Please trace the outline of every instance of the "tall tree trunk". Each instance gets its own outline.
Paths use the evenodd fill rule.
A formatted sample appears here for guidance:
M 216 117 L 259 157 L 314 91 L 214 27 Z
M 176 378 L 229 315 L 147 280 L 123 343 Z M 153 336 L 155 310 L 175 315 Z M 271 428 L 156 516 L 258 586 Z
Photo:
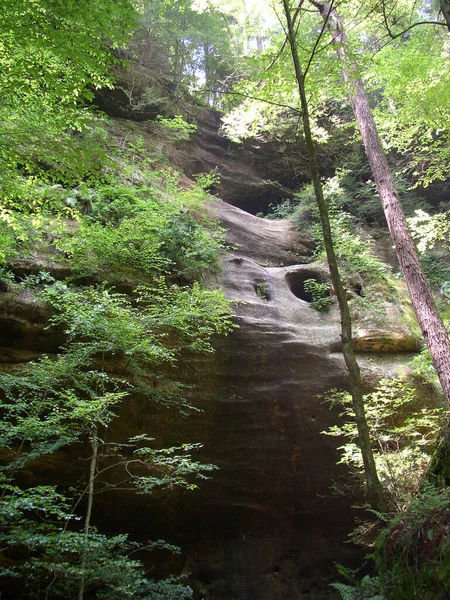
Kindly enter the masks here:
M 338 302 L 341 316 L 341 331 L 343 354 L 349 376 L 349 384 L 358 432 L 358 441 L 363 458 L 367 489 L 368 499 L 372 507 L 378 510 L 386 510 L 386 505 L 382 493 L 382 489 L 377 473 L 371 445 L 365 412 L 360 371 L 354 352 L 352 338 L 352 327 L 346 292 L 341 279 L 334 248 L 327 204 L 324 198 L 315 146 L 311 131 L 307 99 L 305 89 L 305 79 L 300 62 L 296 44 L 294 26 L 290 10 L 289 0 L 283 0 L 283 4 L 287 27 L 287 31 L 302 107 L 302 119 L 309 160 L 310 170 L 321 220 L 324 241 L 331 278 Z
M 340 17 L 330 3 L 314 0 L 309 0 L 319 11 L 333 37 L 333 41 L 342 64 L 343 74 L 348 87 L 351 103 L 361 134 L 373 175 L 383 207 L 385 216 L 396 252 L 408 289 L 414 311 L 416 315 L 440 382 L 448 403 L 450 404 L 450 345 L 447 333 L 436 307 L 422 270 L 413 242 L 409 233 L 403 210 L 390 168 L 379 137 L 367 97 L 360 78 L 356 76 L 356 66 L 347 55 L 347 40 Z
M 440 0 L 440 9 L 444 17 L 447 24 L 447 27 L 450 33 L 450 0 Z

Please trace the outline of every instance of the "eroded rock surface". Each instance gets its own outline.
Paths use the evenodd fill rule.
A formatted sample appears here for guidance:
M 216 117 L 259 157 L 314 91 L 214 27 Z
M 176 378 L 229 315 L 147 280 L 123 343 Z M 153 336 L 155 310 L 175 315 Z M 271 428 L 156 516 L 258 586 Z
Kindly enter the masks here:
M 356 516 L 352 506 L 357 499 L 348 490 L 346 495 L 335 495 L 331 490 L 334 481 L 347 478 L 346 470 L 338 465 L 334 439 L 320 434 L 339 418 L 317 396 L 333 387 L 346 388 L 346 374 L 340 350 L 339 319 L 336 307 L 326 314 L 313 310 L 303 284 L 306 279 L 326 280 L 328 275 L 322 264 L 311 262 L 311 243 L 293 230 L 290 222 L 263 220 L 216 200 L 211 208 L 228 232 L 229 250 L 222 256 L 222 286 L 235 311 L 238 328 L 229 337 L 217 340 L 216 354 L 188 359 L 178 364 L 175 378 L 193 385 L 186 395 L 201 411 L 184 420 L 177 413 L 158 409 L 146 401 L 130 398 L 122 405 L 121 414 L 110 427 L 108 439 L 123 439 L 146 431 L 164 445 L 198 441 L 204 445 L 197 458 L 220 468 L 194 492 L 160 492 L 151 497 L 114 492 L 97 496 L 93 516 L 101 531 L 126 532 L 143 541 L 160 538 L 179 545 L 184 551 L 179 557 L 162 556 L 160 565 L 155 561 L 155 577 L 175 569 L 186 574 L 199 600 L 316 600 L 335 597 L 327 585 L 335 561 L 350 565 L 362 552 L 345 542 Z M 0 361 L 14 364 L 34 358 L 41 352 L 54 352 L 64 339 L 61 332 L 44 329 L 49 315 L 45 305 L 32 302 L 25 291 L 20 295 L 0 293 L 0 319 L 4 325 L 0 345 Z M 85 464 L 68 449 L 54 455 L 28 473 L 26 483 L 54 483 L 56 479 L 63 486 L 86 477 Z M 407 348 L 380 345 L 384 329 L 378 329 L 365 337 L 363 350 L 393 353 Z M 383 361 L 383 372 L 392 363 Z
M 204 445 L 197 458 L 220 468 L 194 492 L 165 491 L 149 497 L 117 492 L 97 496 L 93 516 L 102 532 L 125 532 L 142 541 L 161 538 L 181 546 L 183 554 L 173 557 L 165 555 L 155 563 L 155 577 L 176 570 L 186 574 L 200 600 L 316 600 L 334 597 L 327 585 L 334 561 L 349 565 L 362 554 L 345 540 L 355 523 L 354 497 L 350 492 L 337 496 L 331 490 L 334 480 L 346 479 L 347 471 L 338 465 L 334 439 L 320 434 L 339 418 L 317 396 L 333 387 L 346 388 L 346 374 L 340 350 L 339 319 L 335 306 L 327 315 L 314 310 L 304 289 L 305 278 L 328 279 L 324 266 L 311 262 L 311 242 L 294 231 L 289 222 L 264 220 L 220 201 L 213 202 L 213 211 L 226 229 L 230 248 L 222 258 L 222 285 L 235 310 L 238 327 L 228 338 L 218 339 L 215 355 L 187 359 L 177 366 L 176 379 L 193 385 L 187 392 L 190 400 L 203 411 L 182 420 L 178 414 L 156 408 L 147 401 L 131 398 L 123 403 L 121 416 L 112 423 L 107 439 L 122 439 L 146 432 L 164 445 L 198 441 Z M 271 184 L 259 177 L 260 165 L 246 166 L 242 159 L 247 150 L 234 150 L 216 133 L 217 123 L 204 125 L 210 138 L 198 137 L 194 151 L 178 150 L 173 154 L 188 173 L 210 170 L 219 160 L 232 201 L 243 195 L 243 204 L 254 212 L 267 201 Z M 49 314 L 45 306 L 31 303 L 25 292 L 19 298 L 8 293 L 0 293 L 0 362 L 15 364 L 28 361 L 43 353 L 56 352 L 63 341 L 62 332 L 45 330 Z M 87 462 L 67 448 L 29 473 L 29 484 L 59 482 L 62 486 L 85 480 Z M 383 327 L 363 328 L 356 335 L 361 350 L 391 353 L 413 349 L 379 341 L 384 337 Z M 43 265 L 58 279 L 58 265 L 49 259 Z M 31 267 L 19 266 L 25 275 L 43 267 L 39 261 Z M 383 370 L 391 365 L 383 356 Z M 402 328 L 403 340 L 410 333 Z
M 190 419 L 192 430 L 204 445 L 202 458 L 217 464 L 220 469 L 196 494 L 196 500 L 187 499 L 178 506 L 177 516 L 189 519 L 184 528 L 183 548 L 186 554 L 185 571 L 193 574 L 193 582 L 205 598 L 217 600 L 295 600 L 333 597 L 324 582 L 335 560 L 349 562 L 360 552 L 345 542 L 355 516 L 351 508 L 356 497 L 333 495 L 330 489 L 334 480 L 346 474 L 337 464 L 333 440 L 320 434 L 338 418 L 317 396 L 334 386 L 345 387 L 345 371 L 341 355 L 337 352 L 340 342 L 336 311 L 324 315 L 312 309 L 306 297 L 302 298 L 302 283 L 307 277 L 324 277 L 323 266 L 306 264 L 308 249 L 287 222 L 269 222 L 219 204 L 216 210 L 237 246 L 223 257 L 222 285 L 228 298 L 232 300 L 239 328 L 227 340 L 221 340 L 215 356 L 187 368 L 192 382 L 197 383 L 203 414 Z M 299 252 L 295 265 L 293 248 Z

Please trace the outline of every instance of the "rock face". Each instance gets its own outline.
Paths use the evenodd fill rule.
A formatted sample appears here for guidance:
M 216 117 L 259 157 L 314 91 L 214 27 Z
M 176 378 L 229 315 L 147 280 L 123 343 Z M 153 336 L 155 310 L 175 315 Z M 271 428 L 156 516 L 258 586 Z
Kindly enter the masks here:
M 241 241 L 239 247 L 223 257 L 223 289 L 233 303 L 239 328 L 227 340 L 223 340 L 208 369 L 203 368 L 207 392 L 200 386 L 204 414 L 198 418 L 205 455 L 220 468 L 211 481 L 201 487 L 188 519 L 198 527 L 198 538 L 183 547 L 187 555 L 184 569 L 203 583 L 204 597 L 216 600 L 298 599 L 330 597 L 322 581 L 335 560 L 346 562 L 355 556 L 356 550 L 344 542 L 353 524 L 352 504 L 356 498 L 349 496 L 334 496 L 330 490 L 333 480 L 344 474 L 336 465 L 337 456 L 329 437 L 319 434 L 337 419 L 316 396 L 332 387 L 345 385 L 344 364 L 339 352 L 339 335 L 335 313 L 325 316 L 312 309 L 302 287 L 304 279 L 323 276 L 322 270 L 314 264 L 295 264 L 291 248 L 304 249 L 287 222 L 265 221 L 219 204 L 217 210 L 232 242 Z M 305 262 L 306 256 L 299 254 L 296 263 Z
M 208 362 L 187 365 L 186 374 L 196 386 L 202 412 L 190 425 L 193 435 L 203 443 L 202 458 L 219 466 L 220 470 L 189 499 L 181 500 L 171 523 L 174 532 L 183 530 L 182 544 L 185 555 L 184 572 L 190 573 L 194 588 L 202 592 L 199 597 L 212 600 L 293 600 L 331 598 L 326 582 L 334 561 L 350 564 L 360 552 L 345 541 L 354 526 L 355 512 L 351 507 L 357 499 L 349 493 L 338 496 L 329 491 L 334 481 L 346 476 L 345 471 L 336 465 L 337 456 L 333 441 L 320 433 L 336 421 L 337 417 L 317 396 L 333 387 L 346 387 L 346 374 L 340 350 L 339 319 L 336 308 L 325 315 L 314 310 L 302 283 L 308 278 L 327 279 L 322 266 L 310 262 L 308 246 L 301 241 L 288 222 L 272 222 L 249 215 L 236 208 L 217 202 L 214 209 L 228 231 L 228 240 L 235 248 L 222 257 L 222 285 L 228 298 L 232 300 L 239 328 L 227 340 L 221 340 L 216 353 Z M 373 351 L 383 350 L 396 361 L 395 353 L 407 348 L 377 344 Z M 379 330 L 379 339 L 386 333 Z
M 229 251 L 222 256 L 222 285 L 227 297 L 232 301 L 239 327 L 229 337 L 217 340 L 217 351 L 212 355 L 186 359 L 178 364 L 176 378 L 192 385 L 187 397 L 202 411 L 183 421 L 177 413 L 157 409 L 135 398 L 123 403 L 122 412 L 112 425 L 108 435 L 122 439 L 145 431 L 166 445 L 188 442 L 203 443 L 197 459 L 220 467 L 196 492 L 163 492 L 152 497 L 130 495 L 123 491 L 97 496 L 93 516 L 100 530 L 113 533 L 126 531 L 141 541 L 161 538 L 181 546 L 183 554 L 172 559 L 166 555 L 152 562 L 155 576 L 166 575 L 166 570 L 183 572 L 194 589 L 196 600 L 319 600 L 335 597 L 328 587 L 334 561 L 350 565 L 362 556 L 359 550 L 345 542 L 357 516 L 351 506 L 358 500 L 349 492 L 335 496 L 330 489 L 334 481 L 346 478 L 346 470 L 336 465 L 337 458 L 334 439 L 320 434 L 339 418 L 317 396 L 334 387 L 345 388 L 346 376 L 340 349 L 339 318 L 335 308 L 325 315 L 314 310 L 304 286 L 305 279 L 327 280 L 327 273 L 321 265 L 311 262 L 310 244 L 296 233 L 289 222 L 263 220 L 217 200 L 211 208 L 228 232 Z M 29 360 L 41 352 L 54 352 L 63 341 L 62 333 L 45 331 L 46 307 L 29 301 L 26 294 L 18 298 L 7 292 L 0 294 L 0 316 L 3 326 L 1 361 L 10 364 Z M 40 483 L 60 482 L 63 486 L 85 477 L 84 462 L 73 458 L 69 449 L 56 454 L 43 465 L 37 465 L 32 477 L 38 477 Z M 369 333 L 376 342 L 367 342 L 363 349 L 390 353 L 408 349 L 387 344 L 380 348 L 383 329 Z
M 235 310 L 238 327 L 229 337 L 217 340 L 217 352 L 206 357 L 188 358 L 177 366 L 176 379 L 192 384 L 186 396 L 202 410 L 183 421 L 176 412 L 160 411 L 135 398 L 124 403 L 120 417 L 114 421 L 107 435 L 124 438 L 144 432 L 165 443 L 202 442 L 197 458 L 220 468 L 194 492 L 163 492 L 152 497 L 128 495 L 125 491 L 97 496 L 93 514 L 96 523 L 103 532 L 129 532 L 133 538 L 144 540 L 161 538 L 181 546 L 183 554 L 172 559 L 166 555 L 152 563 L 155 576 L 166 575 L 166 569 L 183 572 L 194 589 L 196 600 L 316 600 L 335 597 L 326 585 L 334 561 L 349 565 L 362 554 L 345 540 L 354 525 L 354 495 L 334 495 L 330 489 L 334 481 L 346 477 L 346 470 L 338 465 L 334 439 L 320 434 L 339 418 L 317 396 L 334 387 L 346 388 L 346 375 L 340 349 L 339 318 L 335 307 L 327 315 L 314 310 L 304 286 L 305 279 L 327 280 L 327 274 L 322 265 L 311 262 L 311 243 L 293 230 L 290 222 L 263 220 L 229 204 L 216 200 L 211 208 L 228 232 L 229 251 L 222 256 L 222 285 Z M 199 137 L 193 150 L 177 150 L 173 155 L 188 175 L 219 165 L 227 179 L 228 199 L 236 204 L 242 195 L 242 203 L 251 213 L 266 204 L 268 189 L 274 184 L 261 180 L 256 159 L 252 166 L 244 165 L 245 147 L 232 156 L 227 140 L 221 139 L 210 123 L 211 136 Z M 26 296 L 18 299 L 7 292 L 0 294 L 0 318 L 2 326 L 0 361 L 9 364 L 27 361 L 43 352 L 54 353 L 63 340 L 62 332 L 45 332 L 47 314 L 44 306 L 30 304 Z M 85 463 L 70 456 L 70 449 L 62 452 L 37 473 L 41 483 L 54 483 L 55 475 L 64 486 L 84 476 Z M 382 329 L 358 333 L 361 351 L 392 352 L 412 350 L 412 346 L 381 342 Z M 258 189 L 263 195 L 251 197 Z

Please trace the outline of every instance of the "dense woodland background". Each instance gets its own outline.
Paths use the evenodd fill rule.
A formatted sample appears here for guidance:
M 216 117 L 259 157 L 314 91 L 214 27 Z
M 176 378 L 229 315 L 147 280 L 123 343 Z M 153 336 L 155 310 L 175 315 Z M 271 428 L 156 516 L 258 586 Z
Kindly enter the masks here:
M 194 410 L 175 375 L 179 356 L 214 352 L 214 340 L 234 329 L 231 307 L 218 286 L 219 254 L 225 247 L 224 232 L 205 208 L 211 193 L 225 189 L 219 170 L 184 174 L 174 165 L 173 153 L 195 135 L 201 115 L 211 114 L 235 151 L 250 142 L 283 165 L 262 194 L 243 207 L 262 218 L 290 220 L 309 237 L 315 260 L 326 262 L 326 249 L 313 187 L 302 100 L 292 61 L 294 43 L 298 56 L 335 253 L 354 319 L 367 312 L 376 320 L 386 300 L 397 302 L 402 274 L 395 258 L 383 263 L 376 248 L 391 246 L 380 199 L 353 114 L 339 56 L 344 44 L 323 21 L 319 9 L 337 10 L 346 30 L 344 66 L 362 81 L 424 271 L 445 326 L 450 318 L 449 208 L 450 194 L 450 9 L 446 1 L 418 0 L 266 3 L 250 0 L 166 0 L 113 2 L 108 0 L 19 0 L 3 3 L 0 27 L 0 289 L 17 303 L 32 307 L 51 330 L 55 344 L 1 372 L 1 585 L 5 598 L 191 598 L 189 582 L 171 576 L 154 581 L 146 553 L 179 551 L 160 539 L 143 548 L 125 533 L 110 535 L 96 529 L 93 496 L 120 487 L 137 494 L 151 494 L 165 488 L 193 488 L 215 473 L 215 465 L 198 462 L 195 442 L 165 448 L 150 430 L 128 439 L 108 438 L 108 429 L 131 397 L 145 398 L 159 409 L 184 414 Z M 346 582 L 334 584 L 344 599 L 445 598 L 450 589 L 448 429 L 446 403 L 424 345 L 406 377 L 382 380 L 365 395 L 368 429 L 383 503 L 353 535 L 375 557 L 370 574 L 357 575 L 341 566 Z M 351 486 L 365 488 L 361 438 L 348 392 L 333 390 L 326 397 L 345 417 L 327 433 L 338 438 L 342 462 L 349 467 Z M 33 485 L 33 468 L 67 448 L 84 459 L 84 471 L 73 485 Z M 313 309 L 326 312 L 336 301 L 336 284 L 310 279 L 306 286 Z M 424 399 L 423 388 L 442 395 L 441 403 Z M 146 124 L 151 137 L 144 139 L 135 122 Z M 41 267 L 50 256 L 54 266 L 51 272 Z

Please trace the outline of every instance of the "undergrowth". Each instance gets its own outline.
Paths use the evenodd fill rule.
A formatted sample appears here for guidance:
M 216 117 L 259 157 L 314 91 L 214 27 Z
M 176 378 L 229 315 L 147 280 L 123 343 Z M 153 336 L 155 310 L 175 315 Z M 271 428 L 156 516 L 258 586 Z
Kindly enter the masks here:
M 137 545 L 125 534 L 109 536 L 99 532 L 91 521 L 91 509 L 83 510 L 96 494 L 124 488 L 127 494 L 177 488 L 192 490 L 217 467 L 197 460 L 201 443 L 165 444 L 145 432 L 123 440 L 114 429 L 114 440 L 108 434 L 124 402 L 146 400 L 146 411 L 170 407 L 180 418 L 196 409 L 184 396 L 182 383 L 170 377 L 179 357 L 214 351 L 213 337 L 229 333 L 233 327 L 230 308 L 221 291 L 213 288 L 218 266 L 218 251 L 223 246 L 223 232 L 206 213 L 207 189 L 217 181 L 217 172 L 199 174 L 192 186 L 182 185 L 180 174 L 153 157 L 141 135 L 130 133 L 125 142 L 101 130 L 102 150 L 96 157 L 95 169 L 67 173 L 68 166 L 29 164 L 26 171 L 16 171 L 8 187 L 0 187 L 0 290 L 21 293 L 31 302 L 45 302 L 53 314 L 48 325 L 64 334 L 65 340 L 51 356 L 43 356 L 0 375 L 2 421 L 0 425 L 0 445 L 2 449 L 0 527 L 1 552 L 0 578 L 17 597 L 43 598 L 94 597 L 116 600 L 120 598 L 189 599 L 193 592 L 180 578 L 151 579 L 139 558 L 145 552 L 179 552 L 179 548 L 159 540 Z M 58 489 L 50 475 L 49 485 L 20 487 L 21 477 L 35 460 L 59 460 L 65 452 L 79 459 L 79 478 L 67 489 Z M 194 127 L 176 119 L 160 119 L 155 126 L 170 130 L 173 141 L 185 140 Z
M 373 391 L 365 396 L 366 413 L 377 470 L 390 510 L 389 514 L 375 514 L 377 525 L 361 523 L 352 535 L 352 539 L 370 549 L 369 557 L 375 560 L 377 576 L 366 575 L 361 579 L 341 566 L 340 571 L 348 582 L 332 584 L 344 600 L 409 600 L 414 597 L 423 600 L 438 600 L 450 592 L 450 545 L 448 541 L 450 530 L 450 488 L 436 488 L 436 454 L 441 442 L 436 446 L 440 433 L 448 428 L 448 412 L 442 408 L 429 406 L 429 400 L 418 395 L 416 389 L 400 378 L 381 380 Z M 344 442 L 339 448 L 342 463 L 349 467 L 357 486 L 364 482 L 362 457 L 357 441 L 357 432 L 349 393 L 333 390 L 326 397 L 326 401 L 341 408 L 340 416 L 344 418 L 344 424 L 331 426 L 324 434 L 340 437 Z

